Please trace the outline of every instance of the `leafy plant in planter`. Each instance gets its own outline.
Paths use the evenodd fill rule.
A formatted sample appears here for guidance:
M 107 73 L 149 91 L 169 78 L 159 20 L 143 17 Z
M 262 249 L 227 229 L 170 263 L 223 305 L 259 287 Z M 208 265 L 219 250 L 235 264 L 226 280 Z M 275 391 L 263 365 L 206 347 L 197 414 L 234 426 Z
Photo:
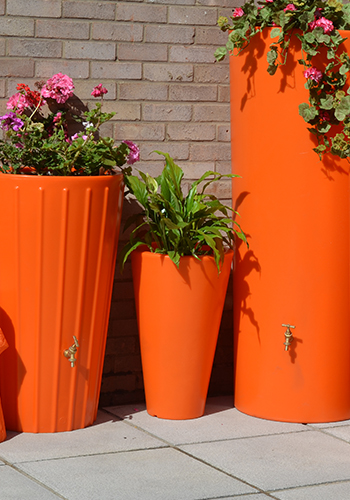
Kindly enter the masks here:
M 125 183 L 142 208 L 142 212 L 129 217 L 125 225 L 125 229 L 134 225 L 129 241 L 125 246 L 121 255 L 122 267 L 129 256 L 136 248 L 146 244 L 152 252 L 168 255 L 178 267 L 181 257 L 193 255 L 196 259 L 203 255 L 213 254 L 218 270 L 224 257 L 225 245 L 232 249 L 235 235 L 246 243 L 246 238 L 239 225 L 232 217 L 231 213 L 238 214 L 233 209 L 222 204 L 216 196 L 206 193 L 206 189 L 213 183 L 225 178 L 239 177 L 232 174 L 223 175 L 212 171 L 207 172 L 189 186 L 188 194 L 185 196 L 182 189 L 183 171 L 168 154 L 156 151 L 165 157 L 165 166 L 160 176 L 154 178 L 140 171 L 140 178 L 130 174 L 125 174 Z
M 223 31 L 229 31 L 226 47 L 219 47 L 214 54 L 219 62 L 228 53 L 240 52 L 248 45 L 251 39 L 267 27 L 273 27 L 270 34 L 272 40 L 267 57 L 268 66 L 267 71 L 273 76 L 280 65 L 285 64 L 293 35 L 300 40 L 303 57 L 298 62 L 304 67 L 305 85 L 309 92 L 309 102 L 300 104 L 299 113 L 310 126 L 309 131 L 317 137 L 318 145 L 314 150 L 321 157 L 328 152 L 341 158 L 350 158 L 350 97 L 347 79 L 350 68 L 350 58 L 346 51 L 340 52 L 339 48 L 344 39 L 339 30 L 350 29 L 350 4 L 344 4 L 338 0 L 299 0 L 292 2 L 285 0 L 270 0 L 260 1 L 248 0 L 243 6 L 234 9 L 231 22 L 225 17 L 219 17 L 218 24 Z M 320 63 L 317 57 L 321 52 L 327 55 L 325 64 Z

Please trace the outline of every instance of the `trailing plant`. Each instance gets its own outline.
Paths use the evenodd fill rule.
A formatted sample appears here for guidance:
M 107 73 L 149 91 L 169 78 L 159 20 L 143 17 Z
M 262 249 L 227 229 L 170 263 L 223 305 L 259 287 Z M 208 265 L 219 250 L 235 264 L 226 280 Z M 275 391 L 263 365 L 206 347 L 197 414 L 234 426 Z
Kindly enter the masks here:
M 292 37 L 297 37 L 301 42 L 302 57 L 298 62 L 304 67 L 305 86 L 309 93 L 309 102 L 299 104 L 299 113 L 309 125 L 308 130 L 317 137 L 318 145 L 314 150 L 320 157 L 329 152 L 342 158 L 350 158 L 350 92 L 347 80 L 350 69 L 350 58 L 346 51 L 342 50 L 341 44 L 345 40 L 339 30 L 350 29 L 350 3 L 344 4 L 339 0 L 297 0 L 292 3 L 287 0 L 268 0 L 260 1 L 248 0 L 243 6 L 234 9 L 230 23 L 227 17 L 219 17 L 218 24 L 221 30 L 229 32 L 226 47 L 219 47 L 215 53 L 217 60 L 222 60 L 227 53 L 237 54 L 246 48 L 251 39 L 267 27 L 272 27 L 270 35 L 272 41 L 267 56 L 267 70 L 271 75 L 275 74 L 279 66 L 285 64 L 287 59 Z M 321 51 L 326 55 L 327 61 L 322 67 L 317 58 Z
M 61 176 L 72 175 L 90 175 L 113 174 L 125 163 L 131 164 L 139 159 L 139 148 L 128 140 L 116 146 L 113 138 L 100 136 L 100 126 L 112 118 L 115 113 L 102 112 L 103 98 L 108 91 L 100 84 L 93 88 L 91 95 L 95 98 L 102 98 L 90 111 L 85 105 L 83 112 L 79 106 L 82 101 L 78 102 L 73 93 L 74 85 L 72 80 L 69 76 L 58 73 L 45 82 L 36 82 L 36 90 L 31 90 L 29 86 L 22 83 L 17 86 L 17 93 L 10 98 L 7 104 L 8 113 L 0 117 L 0 126 L 5 137 L 0 142 L 0 172 L 12 174 L 57 175 Z
M 169 255 L 172 261 L 178 266 L 182 256 L 193 256 L 198 259 L 203 255 L 213 255 L 219 272 L 224 256 L 225 247 L 233 248 L 235 235 L 246 243 L 246 238 L 238 223 L 232 219 L 232 214 L 238 214 L 233 209 L 222 204 L 216 196 L 205 191 L 213 183 L 225 178 L 239 177 L 232 174 L 221 174 L 212 171 L 208 171 L 189 186 L 188 195 L 183 194 L 182 184 L 184 172 L 167 153 L 155 151 L 166 159 L 162 174 L 155 178 L 146 173 L 139 172 L 140 177 L 125 173 L 125 183 L 129 190 L 135 197 L 141 208 L 141 212 L 133 215 L 126 221 L 124 230 L 133 226 L 129 241 L 124 247 L 120 257 L 122 269 L 130 253 L 139 247 L 146 245 L 151 252 Z

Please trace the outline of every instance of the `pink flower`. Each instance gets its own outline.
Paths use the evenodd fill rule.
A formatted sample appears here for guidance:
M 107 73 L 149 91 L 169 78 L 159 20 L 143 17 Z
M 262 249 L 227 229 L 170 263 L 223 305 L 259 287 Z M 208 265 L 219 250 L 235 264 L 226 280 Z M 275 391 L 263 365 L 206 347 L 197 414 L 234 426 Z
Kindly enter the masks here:
M 63 73 L 58 73 L 48 80 L 41 90 L 42 96 L 54 99 L 58 103 L 64 103 L 73 95 L 73 91 L 74 87 L 72 79 L 66 75 L 61 74 Z
M 319 114 L 321 122 L 322 121 L 328 121 L 330 120 L 330 116 L 328 112 L 325 110 L 320 110 Z
M 266 3 L 273 3 L 274 0 L 266 0 Z
M 296 11 L 297 9 L 294 4 L 288 4 L 283 10 L 285 11 L 283 12 L 292 11 Z
M 101 85 L 103 84 L 100 84 L 94 87 L 92 93 L 91 91 L 91 95 L 95 97 L 99 97 L 103 95 L 104 94 L 108 93 L 108 90 Z
M 18 111 L 19 114 L 23 113 L 24 109 L 28 107 L 30 107 L 31 104 L 26 97 L 26 96 L 20 93 L 15 93 L 17 94 L 12 95 L 8 101 L 7 104 L 7 109 L 12 109 Z
M 128 147 L 130 151 L 128 156 L 127 158 L 127 162 L 130 166 L 131 165 L 140 160 L 140 151 L 137 145 L 130 141 L 125 140 L 125 141 L 122 142 L 125 143 Z
M 315 20 L 311 22 L 309 26 L 311 30 L 313 30 L 317 27 L 322 27 L 325 34 L 330 33 L 334 30 L 334 26 L 332 22 L 324 17 L 320 17 L 319 19 L 315 19 Z
M 244 14 L 244 12 L 242 8 L 235 8 L 233 12 L 233 17 L 237 17 L 235 18 L 242 17 Z
M 323 75 L 321 71 L 317 70 L 317 68 L 313 67 L 311 67 L 304 71 L 304 73 L 303 73 L 305 78 L 310 79 L 316 82 L 319 82 L 322 78 Z

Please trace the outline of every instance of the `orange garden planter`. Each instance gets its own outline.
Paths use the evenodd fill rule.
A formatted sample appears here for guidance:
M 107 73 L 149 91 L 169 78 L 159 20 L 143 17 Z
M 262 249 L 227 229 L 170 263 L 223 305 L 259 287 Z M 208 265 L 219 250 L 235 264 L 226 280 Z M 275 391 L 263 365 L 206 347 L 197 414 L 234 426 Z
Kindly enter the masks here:
M 232 158 L 233 172 L 243 177 L 233 182 L 233 192 L 250 245 L 249 251 L 242 244 L 236 254 L 234 277 L 235 406 L 244 413 L 268 419 L 295 422 L 319 422 L 336 421 L 350 418 L 349 243 L 349 168 L 346 160 L 336 160 L 328 156 L 321 162 L 312 150 L 315 145 L 304 121 L 298 114 L 298 104 L 309 101 L 302 68 L 296 61 L 301 58 L 300 47 L 296 46 L 286 66 L 279 69 L 273 78 L 267 72 L 266 52 L 271 40 L 267 29 L 263 36 L 256 36 L 239 57 L 230 57 L 232 140 Z M 288 328 L 290 324 L 294 340 L 286 347 Z M 350 53 L 350 40 L 345 44 Z
M 0 262 L 0 324 L 10 348 L 0 357 L 0 381 L 3 409 L 7 429 L 28 432 L 44 432 L 67 431 L 91 425 L 96 417 L 100 389 L 118 237 L 123 199 L 123 176 L 77 177 L 59 177 L 0 174 L 0 232 L 2 240 L 3 256 Z M 74 347 L 73 335 L 78 340 L 79 348 Z
M 4 441 L 6 438 L 6 430 L 2 407 L 1 402 L 1 397 L 0 399 L 0 443 Z M 0 354 L 6 349 L 8 348 L 8 344 L 6 339 L 3 334 L 2 330 L 0 328 Z
M 133 251 L 132 256 L 132 267 L 139 332 L 147 411 L 150 415 L 168 419 L 191 419 L 203 416 L 214 357 L 233 255 L 232 250 L 226 253 L 221 273 L 219 275 L 213 257 L 205 256 L 198 260 L 191 256 L 181 257 L 179 270 L 168 256 L 152 253 L 148 251 Z

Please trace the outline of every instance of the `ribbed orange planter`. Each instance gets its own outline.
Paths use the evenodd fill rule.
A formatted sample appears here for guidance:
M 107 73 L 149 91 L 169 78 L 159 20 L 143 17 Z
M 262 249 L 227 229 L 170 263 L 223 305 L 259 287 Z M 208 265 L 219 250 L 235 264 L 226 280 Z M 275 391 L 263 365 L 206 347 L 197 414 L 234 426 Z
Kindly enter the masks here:
M 6 430 L 1 401 L 1 397 L 0 400 L 0 442 L 4 441 L 6 438 Z M 1 329 L 0 330 L 0 355 L 8 348 L 8 344 L 6 339 Z
M 179 270 L 168 256 L 152 253 L 148 251 L 136 251 L 131 254 L 135 297 L 138 321 L 143 372 L 147 410 L 150 415 L 168 419 L 190 419 L 200 417 L 204 412 L 210 378 L 231 266 L 233 251 L 227 251 L 221 273 L 218 273 L 213 257 L 205 256 L 199 261 L 192 256 L 181 257 Z
M 0 179 L 0 232 L 2 239 L 4 256 L 0 262 L 0 325 L 10 346 L 0 359 L 0 376 L 1 394 L 6 426 L 10 430 L 30 432 L 45 432 L 66 431 L 91 425 L 96 417 L 100 389 L 118 237 L 123 198 L 123 176 L 77 177 L 47 177 L 1 174 Z M 74 344 L 73 335 L 77 338 L 79 346 L 75 355 L 76 361 L 74 368 L 63 352 Z
M 309 100 L 302 68 L 296 61 L 301 58 L 299 45 L 294 47 L 294 56 L 272 77 L 267 73 L 266 53 L 271 40 L 267 29 L 263 36 L 256 36 L 239 57 L 230 57 L 232 132 L 232 158 L 233 172 L 243 177 L 233 182 L 233 192 L 250 244 L 249 251 L 242 244 L 236 255 L 234 278 L 235 406 L 244 413 L 268 419 L 295 422 L 322 422 L 350 419 L 349 248 L 349 170 L 348 162 L 326 157 L 321 163 L 313 150 L 314 144 L 305 122 L 298 114 L 298 105 Z M 295 337 L 287 351 L 285 346 L 287 323 L 296 327 L 289 329 Z M 350 52 L 350 40 L 345 44 Z

